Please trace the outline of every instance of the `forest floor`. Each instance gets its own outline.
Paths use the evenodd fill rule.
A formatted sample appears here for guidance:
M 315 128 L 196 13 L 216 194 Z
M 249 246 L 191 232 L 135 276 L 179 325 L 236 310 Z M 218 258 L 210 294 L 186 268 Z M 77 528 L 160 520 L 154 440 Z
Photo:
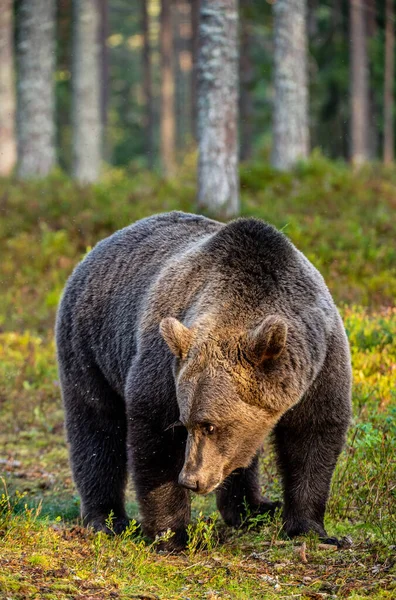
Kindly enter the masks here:
M 165 183 L 152 175 L 110 171 L 101 185 L 81 189 L 59 174 L 41 183 L 0 182 L 0 401 L 0 599 L 34 599 L 100 600 L 105 599 L 255 599 L 396 598 L 396 310 L 393 303 L 396 295 L 396 172 L 375 167 L 356 173 L 317 157 L 291 174 L 279 175 L 259 163 L 242 168 L 243 214 L 261 216 L 285 232 L 323 273 L 343 316 L 352 351 L 354 420 L 334 476 L 326 523 L 329 535 L 350 536 L 354 545 L 341 549 L 323 545 L 313 536 L 290 541 L 283 539 L 281 515 L 270 521 L 251 518 L 242 532 L 224 527 L 217 515 L 213 496 L 193 498 L 193 519 L 187 551 L 177 555 L 162 554 L 132 526 L 123 536 L 109 537 L 83 529 L 79 521 L 79 501 L 71 477 L 65 440 L 53 336 L 54 315 L 60 292 L 73 266 L 98 239 L 142 216 L 170 209 L 192 210 L 194 187 L 187 168 L 176 182 Z M 281 487 L 269 442 L 261 460 L 262 485 L 271 498 L 281 498 Z M 127 496 L 130 517 L 139 517 L 132 488 Z

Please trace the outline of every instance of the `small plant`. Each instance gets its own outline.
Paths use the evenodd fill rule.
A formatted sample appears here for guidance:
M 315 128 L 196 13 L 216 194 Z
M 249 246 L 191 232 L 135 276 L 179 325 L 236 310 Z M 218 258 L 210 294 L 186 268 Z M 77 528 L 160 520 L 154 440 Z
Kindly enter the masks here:
M 99 572 L 104 556 L 103 539 L 106 535 L 101 531 L 95 533 L 93 541 L 94 559 L 94 564 L 93 568 L 94 572 Z
M 129 523 L 125 530 L 122 532 L 121 537 L 124 541 L 125 540 L 135 537 L 141 537 L 140 524 L 134 519 L 132 519 Z
M 115 511 L 111 510 L 108 516 L 105 521 L 106 526 L 109 531 L 114 535 L 115 535 L 114 526 L 114 512 Z
M 218 536 L 216 527 L 218 518 L 218 513 L 214 513 L 208 517 L 205 517 L 201 511 L 198 516 L 198 520 L 193 524 L 190 523 L 187 528 L 188 537 L 187 550 L 191 556 L 199 551 L 211 551 L 218 545 Z
M 0 479 L 2 483 L 4 490 L 0 497 L 0 535 L 4 536 L 12 525 L 15 514 L 21 506 L 23 501 L 27 494 L 26 492 L 20 493 L 17 489 L 15 492 L 13 497 L 10 496 L 5 478 L 1 476 Z M 29 515 L 27 508 L 25 504 L 26 514 Z
M 254 515 L 249 512 L 251 511 L 246 510 L 246 516 L 242 524 L 247 526 L 247 531 L 250 531 L 264 528 L 269 527 L 271 523 L 273 518 L 269 513 L 259 514 Z

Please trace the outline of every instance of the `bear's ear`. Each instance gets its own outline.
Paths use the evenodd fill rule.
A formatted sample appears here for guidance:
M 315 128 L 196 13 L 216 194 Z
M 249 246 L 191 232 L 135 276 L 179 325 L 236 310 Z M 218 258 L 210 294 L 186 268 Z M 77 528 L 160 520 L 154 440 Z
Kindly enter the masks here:
M 172 317 L 167 317 L 162 320 L 160 324 L 160 333 L 173 354 L 180 359 L 186 359 L 192 340 L 193 332 L 185 326 L 179 321 Z
M 248 359 L 256 365 L 260 365 L 265 361 L 271 359 L 275 359 L 279 357 L 285 348 L 287 336 L 287 324 L 280 318 L 274 315 L 266 317 L 262 324 L 248 334 L 248 338 L 246 352 Z

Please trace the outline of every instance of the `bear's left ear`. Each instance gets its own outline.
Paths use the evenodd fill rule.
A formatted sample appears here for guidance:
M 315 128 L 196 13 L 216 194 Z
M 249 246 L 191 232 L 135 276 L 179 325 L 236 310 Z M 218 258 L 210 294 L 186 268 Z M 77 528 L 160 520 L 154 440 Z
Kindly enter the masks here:
M 264 320 L 262 324 L 248 334 L 247 341 L 246 354 L 249 360 L 257 366 L 270 359 L 275 359 L 279 357 L 285 348 L 287 337 L 287 324 L 279 316 L 271 315 Z
M 173 354 L 180 359 L 186 359 L 192 341 L 193 332 L 174 317 L 167 317 L 162 320 L 160 324 L 160 333 Z

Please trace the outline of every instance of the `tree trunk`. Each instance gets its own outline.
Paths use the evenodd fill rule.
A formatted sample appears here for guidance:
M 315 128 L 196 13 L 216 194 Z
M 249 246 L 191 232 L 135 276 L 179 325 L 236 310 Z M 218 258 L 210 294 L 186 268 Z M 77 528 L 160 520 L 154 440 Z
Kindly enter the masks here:
M 240 154 L 241 160 L 247 160 L 251 158 L 252 152 L 253 124 L 253 102 L 251 90 L 253 75 L 253 66 L 251 56 L 252 37 L 251 32 L 252 25 L 249 10 L 251 6 L 251 0 L 242 0 L 240 3 L 242 9 L 246 9 L 241 15 L 241 30 L 240 61 L 240 135 L 241 139 L 240 144 Z
M 369 79 L 368 88 L 369 86 L 368 110 L 370 118 L 369 124 L 370 128 L 368 133 L 369 143 L 369 156 L 370 160 L 374 160 L 379 155 L 380 140 L 379 136 L 380 132 L 379 122 L 380 110 L 376 100 L 376 91 L 375 87 L 372 83 L 374 75 L 374 65 L 372 65 L 373 69 L 368 66 Z M 377 36 L 378 30 L 376 4 L 376 0 L 366 0 L 364 5 L 365 7 L 367 43 L 369 48 Z
M 90 183 L 95 181 L 99 178 L 102 149 L 101 136 L 101 114 L 100 69 L 99 34 L 100 14 L 98 0 L 73 0 L 73 53 L 72 76 L 72 116 L 73 178 L 82 183 Z
M 55 0 L 21 0 L 18 12 L 18 38 L 17 47 L 18 69 L 18 82 L 17 86 L 18 96 L 17 118 L 18 132 L 18 175 L 22 178 L 48 175 L 55 163 L 55 153 L 54 140 L 55 136 L 54 113 L 54 81 L 55 53 Z
M 198 142 L 199 150 L 198 173 L 198 206 L 225 217 L 230 217 L 239 213 L 238 139 L 238 0 L 202 0 L 200 16 L 200 45 L 198 61 Z
M 103 131 L 107 125 L 109 94 L 109 60 L 107 43 L 107 39 L 109 35 L 109 13 L 108 0 L 100 0 L 100 20 L 99 29 L 100 51 L 100 60 L 101 100 L 100 104 L 101 110 L 101 123 Z
M 160 36 L 161 58 L 162 75 L 161 86 L 161 106 L 160 129 L 160 150 L 163 171 L 166 177 L 174 174 L 175 164 L 175 121 L 174 110 L 175 99 L 173 61 L 173 42 L 171 12 L 171 0 L 161 0 L 161 27 Z
M 7 176 L 12 172 L 16 163 L 15 115 L 16 108 L 13 55 L 14 42 L 13 19 L 13 4 L 12 0 L 3 0 L 0 13 L 0 176 Z
M 154 169 L 154 153 L 153 130 L 153 109 L 152 86 L 151 52 L 150 39 L 150 32 L 148 6 L 148 0 L 141 0 L 142 16 L 143 48 L 142 52 L 143 82 L 143 88 L 145 107 L 144 128 L 145 126 L 145 146 L 148 169 Z
M 368 71 L 367 39 L 365 6 L 362 0 L 350 0 L 351 51 L 351 159 L 354 165 L 359 165 L 365 162 L 369 159 L 370 152 L 369 133 L 370 130 Z
M 176 85 L 176 115 L 177 149 L 183 151 L 187 143 L 195 136 L 191 129 L 191 91 L 192 63 L 193 62 L 191 41 L 192 33 L 191 28 L 192 24 L 191 9 L 191 4 L 190 0 L 177 0 L 173 2 L 174 18 L 175 43 Z
M 70 89 L 71 58 L 71 43 L 72 25 L 71 12 L 72 0 L 58 0 L 57 3 L 57 71 L 62 80 L 57 82 L 57 98 L 55 128 L 56 132 L 55 146 L 57 149 L 57 160 L 61 169 L 67 172 L 71 172 L 71 125 L 70 102 L 71 98 Z
M 179 156 L 184 147 L 185 141 L 184 115 L 185 105 L 185 101 L 183 85 L 184 81 L 183 73 L 181 67 L 181 59 L 184 48 L 182 36 L 183 20 L 182 7 L 182 0 L 173 0 L 172 5 L 173 53 L 174 59 L 173 63 L 174 67 L 175 97 L 175 144 Z
M 107 162 L 111 162 L 111 149 L 108 132 L 108 125 L 109 89 L 109 51 L 107 42 L 109 35 L 109 5 L 108 0 L 99 0 L 100 19 L 99 28 L 100 67 L 100 89 L 101 87 L 100 98 L 101 128 L 101 155 L 103 160 Z
M 393 114 L 394 104 L 394 28 L 394 11 L 393 0 L 386 0 L 386 15 L 385 38 L 385 69 L 384 92 L 384 138 L 383 157 L 386 164 L 394 162 L 394 118 Z
M 191 129 L 192 135 L 195 140 L 197 139 L 197 73 L 198 69 L 197 65 L 198 61 L 199 41 L 199 24 L 200 6 L 201 0 L 191 0 L 191 49 L 192 61 L 191 84 Z
M 273 115 L 273 142 L 272 163 L 274 167 L 283 170 L 287 170 L 293 167 L 299 159 L 307 157 L 309 152 L 308 90 L 307 61 L 307 41 L 306 0 L 277 0 L 273 7 L 274 15 L 274 83 L 275 93 Z

